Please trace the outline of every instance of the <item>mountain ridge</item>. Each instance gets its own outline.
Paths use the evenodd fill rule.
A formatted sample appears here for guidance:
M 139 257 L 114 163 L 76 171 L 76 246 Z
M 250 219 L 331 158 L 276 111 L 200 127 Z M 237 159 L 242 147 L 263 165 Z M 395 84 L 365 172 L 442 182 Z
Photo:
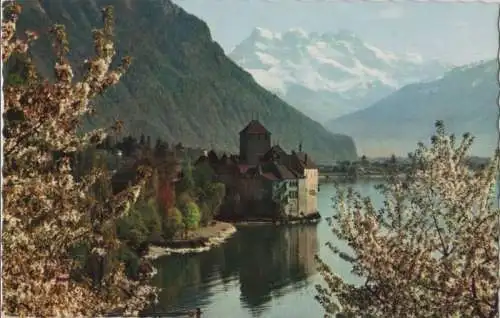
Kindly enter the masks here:
M 209 28 L 204 22 L 169 0 L 121 1 L 115 0 L 30 0 L 23 2 L 24 10 L 19 19 L 19 30 L 46 30 L 54 23 L 64 24 L 67 28 L 71 52 L 70 58 L 71 62 L 80 61 L 92 55 L 91 28 L 101 27 L 100 8 L 106 5 L 113 5 L 115 13 L 115 37 L 118 55 L 129 55 L 133 57 L 132 67 L 118 85 L 112 88 L 100 99 L 97 114 L 86 123 L 87 128 L 99 127 L 107 124 L 117 116 L 124 121 L 126 132 L 136 136 L 143 133 L 153 138 L 160 137 L 169 142 L 181 142 L 190 146 L 213 147 L 226 151 L 236 151 L 238 147 L 238 133 L 254 116 L 258 116 L 283 146 L 290 150 L 296 148 L 301 141 L 304 148 L 319 162 L 327 162 L 336 159 L 351 159 L 357 156 L 354 141 L 350 137 L 329 132 L 318 123 L 308 118 L 274 95 L 258 85 L 248 73 L 225 56 L 222 48 L 211 37 Z M 34 59 L 43 74 L 50 74 L 53 57 L 48 40 L 42 40 L 43 36 L 33 44 Z
M 443 120 L 448 130 L 460 136 L 467 131 L 476 137 L 472 150 L 475 155 L 484 156 L 491 156 L 496 146 L 497 138 L 496 122 L 497 112 L 496 100 L 498 89 L 496 81 L 496 61 L 492 60 L 472 63 L 464 66 L 456 67 L 444 74 L 442 78 L 430 82 L 410 84 L 365 109 L 328 122 L 325 126 L 333 131 L 351 134 L 356 141 L 360 152 L 369 155 L 388 155 L 393 152 L 397 154 L 405 154 L 415 148 L 417 141 L 427 141 L 433 132 L 433 125 L 436 120 Z
M 351 31 L 341 29 L 337 32 L 309 33 L 299 28 L 293 28 L 283 32 L 276 32 L 258 27 L 230 52 L 229 56 L 251 74 L 257 82 L 275 93 L 302 112 L 321 122 L 367 107 L 372 103 L 406 84 L 422 80 L 430 80 L 440 76 L 448 67 L 435 60 L 425 61 L 417 53 L 397 54 L 377 47 L 364 41 Z

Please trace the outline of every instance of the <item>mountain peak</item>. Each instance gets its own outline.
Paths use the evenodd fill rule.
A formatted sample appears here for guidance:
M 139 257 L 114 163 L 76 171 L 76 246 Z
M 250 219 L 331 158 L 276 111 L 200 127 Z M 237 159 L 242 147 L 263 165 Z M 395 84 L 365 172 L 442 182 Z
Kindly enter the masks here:
M 341 29 L 335 32 L 319 33 L 315 32 L 309 33 L 302 29 L 296 27 L 280 33 L 257 27 L 251 36 L 235 47 L 229 55 L 233 60 L 249 72 L 260 85 L 272 91 L 276 92 L 290 104 L 318 121 L 336 117 L 367 106 L 404 85 L 423 80 L 430 80 L 442 75 L 445 69 L 441 64 L 432 63 L 432 67 L 417 53 L 399 54 L 366 43 L 352 31 Z
M 263 38 L 268 40 L 272 40 L 281 38 L 281 35 L 278 33 L 276 33 L 268 29 L 260 27 L 255 27 L 253 30 L 251 37 L 256 38 Z
M 307 38 L 309 34 L 309 33 L 303 29 L 299 27 L 295 27 L 291 28 L 285 32 L 285 36 L 287 34 L 298 36 L 296 37 Z

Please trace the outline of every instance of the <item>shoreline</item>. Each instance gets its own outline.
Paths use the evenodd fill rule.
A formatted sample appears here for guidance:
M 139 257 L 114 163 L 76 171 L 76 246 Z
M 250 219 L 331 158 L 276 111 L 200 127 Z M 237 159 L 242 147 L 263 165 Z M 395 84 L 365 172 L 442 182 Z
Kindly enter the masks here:
M 319 213 L 317 213 L 304 217 L 297 217 L 286 220 L 281 220 L 262 218 L 254 217 L 256 218 L 238 219 L 224 219 L 224 222 L 229 222 L 236 226 L 259 225 L 274 225 L 279 226 L 284 225 L 307 224 L 312 224 L 320 222 L 322 217 Z
M 209 251 L 211 248 L 220 246 L 228 240 L 237 230 L 236 226 L 247 226 L 270 225 L 278 226 L 302 224 L 318 224 L 321 220 L 321 215 L 317 213 L 310 216 L 301 218 L 281 221 L 269 219 L 259 219 L 259 218 L 243 220 L 218 220 L 208 226 L 200 228 L 191 234 L 192 237 L 188 239 L 174 240 L 162 243 L 154 243 L 149 245 L 147 253 L 143 257 L 149 260 L 154 260 L 164 256 L 175 254 L 195 254 Z
M 234 234 L 237 230 L 233 224 L 221 221 L 216 221 L 214 224 L 200 228 L 192 233 L 193 237 L 189 239 L 181 240 L 174 240 L 160 244 L 151 244 L 148 249 L 148 251 L 144 257 L 147 259 L 154 260 L 161 257 L 174 254 L 193 254 L 207 251 L 222 244 Z
M 282 222 L 269 220 L 270 221 L 251 221 L 253 220 L 245 221 L 240 221 L 234 222 L 232 223 L 236 226 L 252 226 L 267 225 L 271 225 L 280 226 L 287 225 L 308 224 L 315 224 L 319 223 L 321 219 L 316 219 L 312 220 L 295 220 Z

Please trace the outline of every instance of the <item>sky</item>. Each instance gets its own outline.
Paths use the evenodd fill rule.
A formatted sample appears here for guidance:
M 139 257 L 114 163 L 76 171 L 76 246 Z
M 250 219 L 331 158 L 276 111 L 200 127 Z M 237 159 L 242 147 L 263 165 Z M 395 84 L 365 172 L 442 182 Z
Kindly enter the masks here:
M 479 2 L 474 3 L 400 2 L 379 2 L 316 0 L 173 0 L 181 7 L 205 21 L 209 26 L 213 39 L 219 43 L 227 53 L 251 34 L 254 27 L 261 27 L 277 32 L 282 32 L 297 26 L 309 32 L 333 32 L 343 29 L 354 32 L 364 41 L 380 48 L 398 53 L 419 53 L 426 59 L 437 59 L 450 64 L 461 65 L 495 57 L 498 45 L 497 24 L 498 4 Z

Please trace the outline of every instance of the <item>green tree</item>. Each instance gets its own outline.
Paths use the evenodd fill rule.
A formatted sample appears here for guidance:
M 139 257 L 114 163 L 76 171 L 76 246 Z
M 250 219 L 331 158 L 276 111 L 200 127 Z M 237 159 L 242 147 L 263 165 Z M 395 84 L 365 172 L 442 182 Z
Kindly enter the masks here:
M 226 193 L 226 189 L 224 184 L 216 182 L 211 184 L 207 186 L 207 197 L 208 195 L 207 201 L 210 211 L 209 221 L 213 219 L 219 212 L 221 205 L 223 204 Z
M 187 160 L 185 166 L 183 167 L 182 174 L 182 178 L 176 187 L 177 193 L 181 193 L 185 192 L 192 193 L 195 189 L 195 184 L 193 176 L 193 170 L 192 165 L 190 160 Z
M 205 164 L 199 164 L 193 171 L 193 176 L 194 182 L 197 188 L 199 188 L 203 189 L 210 185 L 213 182 L 214 172 L 213 170 L 208 163 L 203 163 Z
M 183 221 L 185 229 L 185 235 L 188 230 L 194 230 L 198 228 L 200 223 L 201 217 L 200 211 L 198 206 L 195 202 L 191 201 L 184 206 L 182 211 L 183 213 Z
M 212 214 L 213 214 L 211 209 L 208 203 L 203 201 L 198 203 L 201 217 L 200 220 L 200 225 L 203 226 L 207 226 L 209 223 L 213 218 Z
M 411 168 L 404 176 L 396 172 L 388 175 L 385 184 L 378 187 L 385 200 L 382 209 L 376 209 L 369 198 L 363 198 L 351 189 L 347 191 L 339 189 L 333 218 L 330 225 L 337 240 L 345 241 L 352 251 L 344 251 L 331 244 L 332 251 L 352 265 L 354 274 L 360 277 L 364 283 L 358 285 L 347 283 L 322 260 L 318 259 L 321 274 L 325 280 L 326 286 L 317 286 L 318 292 L 317 298 L 329 314 L 341 311 L 347 316 L 358 317 L 493 317 L 498 315 L 497 292 L 499 288 L 498 277 L 498 228 L 495 221 L 498 216 L 498 210 L 495 206 L 494 187 L 499 162 L 497 153 L 487 168 L 480 171 L 471 171 L 467 164 L 467 157 L 474 138 L 466 133 L 458 146 L 454 138 L 446 134 L 443 123 L 439 121 L 436 125 L 436 133 L 429 148 L 420 143 L 417 150 L 409 156 Z
M 142 221 L 147 230 L 148 237 L 160 235 L 161 231 L 161 217 L 159 212 L 157 200 L 154 197 L 150 198 L 146 201 L 137 206 L 139 207 Z
M 138 251 L 142 244 L 147 241 L 149 234 L 148 228 L 144 221 L 140 210 L 134 207 L 128 215 L 117 222 L 117 234 L 119 238 L 134 250 Z
M 183 229 L 184 225 L 183 220 L 183 216 L 180 210 L 179 209 L 174 207 L 170 209 L 164 218 L 163 225 L 163 235 L 166 240 L 173 238 L 177 233 Z

